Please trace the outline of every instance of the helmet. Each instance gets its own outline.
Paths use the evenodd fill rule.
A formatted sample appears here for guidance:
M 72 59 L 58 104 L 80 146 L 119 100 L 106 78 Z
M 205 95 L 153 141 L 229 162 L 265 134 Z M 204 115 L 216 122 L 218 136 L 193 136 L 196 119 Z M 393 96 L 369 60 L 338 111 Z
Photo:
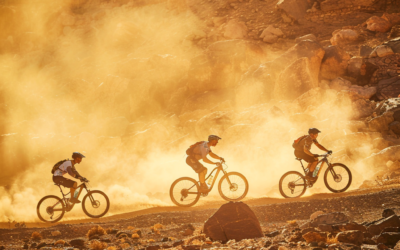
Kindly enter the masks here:
M 215 135 L 209 135 L 208 140 L 209 141 L 214 140 L 218 140 L 223 139 Z
M 78 158 L 84 158 L 86 157 L 82 154 L 78 152 L 73 152 L 72 157 L 73 159 Z
M 310 128 L 308 131 L 309 134 L 314 134 L 321 133 L 321 131 L 316 128 Z

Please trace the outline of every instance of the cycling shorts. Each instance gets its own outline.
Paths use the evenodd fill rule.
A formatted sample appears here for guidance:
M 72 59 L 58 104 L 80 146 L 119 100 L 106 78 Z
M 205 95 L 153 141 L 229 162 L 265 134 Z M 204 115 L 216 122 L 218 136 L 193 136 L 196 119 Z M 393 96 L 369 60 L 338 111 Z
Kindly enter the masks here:
M 296 157 L 304 160 L 308 163 L 312 163 L 317 161 L 314 157 L 309 155 L 310 154 L 306 154 L 304 151 L 298 150 L 294 150 L 296 151 L 294 153 Z
M 65 178 L 61 176 L 53 176 L 53 182 L 57 184 L 61 185 L 68 188 L 73 188 L 73 187 L 76 182 L 69 179 Z
M 200 173 L 204 171 L 205 170 L 207 170 L 208 169 L 204 167 L 196 158 L 192 156 L 188 156 L 186 160 L 186 162 L 189 166 L 193 167 L 192 168 L 196 173 Z

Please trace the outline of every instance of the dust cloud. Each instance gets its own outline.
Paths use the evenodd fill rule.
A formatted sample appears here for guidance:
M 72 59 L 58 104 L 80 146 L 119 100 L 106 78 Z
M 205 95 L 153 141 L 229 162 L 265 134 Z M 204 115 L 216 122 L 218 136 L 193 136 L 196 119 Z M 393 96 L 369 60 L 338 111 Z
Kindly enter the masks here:
M 298 104 L 288 101 L 272 101 L 251 107 L 231 105 L 233 101 L 224 106 L 216 98 L 214 111 L 207 108 L 192 112 L 171 112 L 170 101 L 186 85 L 185 78 L 192 59 L 203 50 L 192 41 L 202 39 L 206 26 L 191 11 L 170 11 L 165 3 L 140 6 L 135 6 L 135 1 L 122 5 L 111 1 L 98 4 L 89 4 L 95 1 L 43 1 L 39 4 L 21 0 L 0 7 L 0 104 L 2 114 L 0 122 L 0 152 L 2 160 L 0 182 L 0 220 L 38 221 L 35 208 L 41 197 L 52 194 L 59 195 L 59 190 L 52 182 L 50 170 L 57 161 L 71 157 L 71 152 L 78 151 L 87 156 L 77 168 L 82 175 L 90 179 L 92 187 L 103 191 L 111 198 L 110 214 L 131 211 L 148 207 L 172 205 L 168 194 L 171 183 L 181 176 L 198 177 L 185 162 L 185 149 L 198 140 L 206 140 L 207 134 L 216 133 L 223 138 L 220 143 L 213 151 L 227 160 L 228 170 L 243 173 L 249 181 L 250 187 L 249 197 L 271 196 L 279 197 L 277 186 L 281 175 L 290 170 L 302 170 L 293 157 L 292 141 L 307 132 L 308 127 L 317 127 L 324 132 L 321 136 L 322 145 L 337 151 L 342 149 L 342 145 L 329 145 L 329 132 L 337 130 L 347 120 L 346 109 L 331 102 L 297 116 L 300 111 Z M 85 217 L 80 210 L 75 208 L 73 212 L 64 216 L 65 220 Z M 220 122 L 216 128 L 207 128 L 207 119 L 215 119 Z M 217 196 L 217 190 L 213 189 L 211 196 Z M 273 112 L 277 107 L 284 114 Z M 185 99 L 176 103 L 183 106 Z

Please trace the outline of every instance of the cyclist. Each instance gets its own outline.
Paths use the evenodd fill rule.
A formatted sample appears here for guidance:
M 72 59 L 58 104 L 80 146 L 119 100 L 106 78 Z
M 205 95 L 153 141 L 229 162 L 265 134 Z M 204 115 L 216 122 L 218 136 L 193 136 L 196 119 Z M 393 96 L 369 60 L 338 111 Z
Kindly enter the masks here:
M 220 165 L 220 162 L 213 162 L 207 158 L 208 153 L 212 158 L 217 159 L 224 161 L 224 159 L 213 153 L 210 148 L 212 146 L 216 146 L 221 138 L 215 135 L 211 135 L 208 137 L 208 141 L 204 141 L 194 144 L 191 152 L 186 159 L 186 163 L 193 168 L 194 171 L 199 174 L 200 188 L 200 192 L 204 193 L 208 193 L 208 187 L 205 182 L 205 178 L 207 173 L 207 170 L 199 160 L 203 160 L 203 162 L 210 164 L 214 164 L 218 166 Z
M 321 131 L 316 128 L 310 128 L 308 131 L 308 135 L 299 138 L 299 140 L 296 145 L 294 154 L 298 158 L 305 160 L 308 164 L 307 168 L 309 170 L 306 176 L 307 179 L 314 179 L 313 174 L 313 172 L 318 162 L 318 154 L 314 154 L 310 152 L 312 144 L 314 144 L 320 149 L 329 153 L 332 153 L 332 151 L 328 150 L 320 144 L 318 142 L 316 139 Z
M 67 160 L 61 164 L 58 168 L 54 173 L 53 177 L 53 181 L 57 184 L 61 185 L 65 187 L 70 188 L 70 191 L 71 197 L 69 201 L 72 203 L 80 203 L 80 201 L 76 198 L 74 194 L 76 189 L 77 189 L 77 182 L 74 181 L 63 177 L 64 175 L 68 173 L 69 175 L 82 181 L 86 181 L 86 178 L 82 177 L 76 170 L 75 168 L 75 164 L 79 164 L 85 156 L 82 154 L 78 152 L 73 152 L 72 156 L 73 160 Z

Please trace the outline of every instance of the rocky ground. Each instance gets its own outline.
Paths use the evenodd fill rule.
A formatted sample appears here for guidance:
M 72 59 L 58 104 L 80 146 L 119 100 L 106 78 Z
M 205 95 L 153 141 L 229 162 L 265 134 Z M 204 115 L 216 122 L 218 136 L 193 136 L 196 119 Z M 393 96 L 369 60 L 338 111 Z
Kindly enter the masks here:
M 44 228 L 38 224 L 34 227 L 28 223 L 28 228 L 0 229 L 0 247 L 7 249 L 37 248 L 44 249 L 148 249 L 171 248 L 186 249 L 227 248 L 240 249 L 249 247 L 255 249 L 301 248 L 358 249 L 382 249 L 384 243 L 388 247 L 393 247 L 400 236 L 398 232 L 400 222 L 397 217 L 392 215 L 399 212 L 400 201 L 398 197 L 400 190 L 397 184 L 388 188 L 359 190 L 341 194 L 322 194 L 309 197 L 288 200 L 264 198 L 246 201 L 260 223 L 263 236 L 252 239 L 221 241 L 210 239 L 205 230 L 205 221 L 217 211 L 223 202 L 219 202 L 187 209 L 157 207 L 158 213 L 151 209 L 128 214 L 123 214 L 97 220 L 85 220 L 57 223 L 56 225 L 46 224 Z M 387 222 L 380 221 L 382 216 L 386 218 L 390 217 Z M 381 232 L 384 228 L 386 232 L 393 232 L 388 235 Z M 358 234 L 355 238 L 346 234 Z M 243 225 L 244 230 L 250 226 Z

